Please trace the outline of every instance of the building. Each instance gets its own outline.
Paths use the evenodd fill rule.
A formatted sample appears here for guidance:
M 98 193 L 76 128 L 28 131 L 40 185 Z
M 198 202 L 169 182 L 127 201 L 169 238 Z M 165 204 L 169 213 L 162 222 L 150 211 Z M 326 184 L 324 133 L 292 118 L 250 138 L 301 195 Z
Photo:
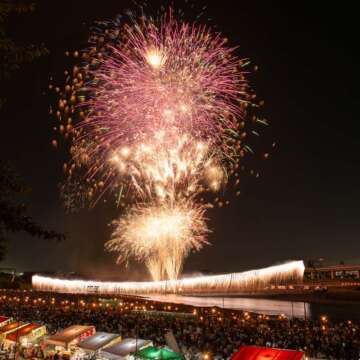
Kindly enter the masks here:
M 304 279 L 305 282 L 332 282 L 332 281 L 360 282 L 360 265 L 351 265 L 340 264 L 336 265 L 323 266 L 325 265 L 309 267 L 305 268 Z

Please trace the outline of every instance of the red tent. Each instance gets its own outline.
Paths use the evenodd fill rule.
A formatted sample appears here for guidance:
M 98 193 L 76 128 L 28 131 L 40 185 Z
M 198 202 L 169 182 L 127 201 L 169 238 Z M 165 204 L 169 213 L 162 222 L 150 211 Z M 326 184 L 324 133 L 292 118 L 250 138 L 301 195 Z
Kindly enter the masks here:
M 0 323 L 4 322 L 10 319 L 7 317 L 0 316 Z
M 42 326 L 38 324 L 29 324 L 25 326 L 10 333 L 6 335 L 6 339 L 11 341 L 16 342 L 23 336 L 27 335 L 37 328 L 38 328 Z
M 235 353 L 231 360 L 301 360 L 305 357 L 304 353 L 300 351 L 275 349 L 263 347 L 251 346 L 242 346 L 236 354 Z

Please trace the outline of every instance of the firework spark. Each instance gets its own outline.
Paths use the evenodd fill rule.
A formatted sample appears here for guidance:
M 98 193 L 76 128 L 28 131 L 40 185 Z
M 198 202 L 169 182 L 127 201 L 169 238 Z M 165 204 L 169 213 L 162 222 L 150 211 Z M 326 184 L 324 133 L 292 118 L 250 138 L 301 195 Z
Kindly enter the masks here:
M 131 182 L 136 179 L 110 160 L 116 152 L 130 150 L 132 155 L 152 140 L 157 141 L 160 133 L 166 141 L 167 150 L 178 146 L 178 137 L 187 137 L 197 144 L 202 143 L 207 147 L 207 155 L 217 159 L 218 167 L 227 173 L 236 171 L 238 162 L 247 149 L 243 143 L 245 138 L 244 123 L 247 107 L 250 103 L 251 97 L 246 78 L 246 73 L 242 68 L 243 62 L 234 55 L 234 48 L 226 46 L 227 40 L 204 26 L 180 22 L 173 17 L 171 10 L 156 22 L 145 17 L 137 23 L 108 26 L 91 37 L 91 48 L 82 55 L 85 65 L 73 68 L 72 76 L 67 73 L 70 84 L 64 88 L 56 116 L 63 121 L 67 118 L 67 123 L 59 126 L 60 132 L 70 139 L 72 159 L 65 170 L 72 179 L 78 170 L 82 175 L 91 188 L 86 195 L 94 203 L 107 191 L 141 197 L 148 190 L 146 181 Z M 196 189 L 218 191 L 225 176 L 211 181 L 210 186 Z M 210 173 L 198 168 L 199 175 L 209 179 Z M 74 126 L 74 116 L 78 119 Z M 132 190 L 137 188 L 136 195 Z
M 93 288 L 97 288 L 100 294 L 127 294 L 134 295 L 179 293 L 182 294 L 226 294 L 239 292 L 241 293 L 248 292 L 263 291 L 271 287 L 298 284 L 302 282 L 305 268 L 303 261 L 292 261 L 287 263 L 264 268 L 237 273 L 233 273 L 220 275 L 200 276 L 180 279 L 172 281 L 130 282 L 108 282 L 58 279 L 36 275 L 32 276 L 32 284 L 35 289 L 42 291 L 47 291 L 65 293 L 91 293 Z
M 143 16 L 137 21 L 104 23 L 91 35 L 89 49 L 81 53 L 83 65 L 74 67 L 72 74 L 66 72 L 67 84 L 63 91 L 56 89 L 60 94 L 59 106 L 55 114 L 61 124 L 55 128 L 70 141 L 71 160 L 63 168 L 69 179 L 63 189 L 71 189 L 65 198 L 70 207 L 74 198 L 88 199 L 93 206 L 107 192 L 115 192 L 117 205 L 129 206 L 125 215 L 114 223 L 115 228 L 112 238 L 106 245 L 107 250 L 120 253 L 118 260 L 123 261 L 134 258 L 145 263 L 153 279 L 176 279 L 189 252 L 199 250 L 206 242 L 207 227 L 203 218 L 206 207 L 200 195 L 205 192 L 217 193 L 225 187 L 231 175 L 237 175 L 241 158 L 251 150 L 246 140 L 245 122 L 250 108 L 254 106 L 244 67 L 248 62 L 237 58 L 234 47 L 228 47 L 226 39 L 205 26 L 178 21 L 170 10 L 157 20 Z M 255 118 L 253 123 L 266 121 Z
M 134 258 L 145 263 L 154 280 L 163 280 L 165 273 L 169 279 L 176 279 L 181 269 L 184 257 L 192 250 L 200 250 L 203 245 L 207 243 L 205 236 L 208 231 L 206 225 L 204 217 L 205 207 L 188 201 L 173 205 L 167 204 L 163 204 L 160 206 L 139 206 L 132 209 L 127 215 L 114 222 L 115 229 L 112 235 L 112 239 L 106 244 L 106 248 L 110 251 L 114 251 L 119 253 L 118 262 L 126 261 L 130 258 Z
M 123 147 L 113 152 L 109 160 L 116 167 L 119 176 L 123 179 L 128 178 L 132 188 L 143 201 L 150 200 L 157 202 L 180 200 L 184 198 L 191 198 L 206 188 L 217 191 L 224 182 L 223 172 L 215 155 L 209 152 L 209 144 L 195 140 L 185 134 L 181 135 L 165 130 L 160 130 L 146 141 L 136 144 L 131 147 Z
M 190 134 L 197 138 L 209 138 L 213 141 L 219 140 L 218 145 L 222 146 L 226 129 L 237 129 L 237 119 L 243 115 L 238 101 L 247 98 L 246 83 L 239 69 L 238 59 L 233 54 L 233 49 L 226 47 L 224 38 L 214 35 L 204 27 L 180 23 L 169 15 L 161 20 L 159 24 L 146 22 L 125 28 L 124 40 L 113 45 L 110 56 L 100 59 L 100 66 L 90 73 L 94 79 L 88 89 L 96 91 L 96 97 L 91 98 L 87 103 L 93 110 L 83 125 L 90 126 L 89 132 L 96 131 L 102 144 L 106 141 L 113 148 L 126 143 L 137 142 L 142 133 L 146 135 L 154 129 L 173 127 Z

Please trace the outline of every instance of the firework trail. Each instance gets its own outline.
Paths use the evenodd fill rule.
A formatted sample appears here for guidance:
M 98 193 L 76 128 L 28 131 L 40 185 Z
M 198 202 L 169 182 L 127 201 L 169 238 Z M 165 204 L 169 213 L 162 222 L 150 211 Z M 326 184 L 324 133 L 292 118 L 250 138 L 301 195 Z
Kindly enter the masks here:
M 122 147 L 113 152 L 109 162 L 114 164 L 121 178 L 128 177 L 131 185 L 138 197 L 145 201 L 149 199 L 156 202 L 162 202 L 167 201 L 172 202 L 186 198 L 190 198 L 203 191 L 205 187 L 217 190 L 224 181 L 224 175 L 220 164 L 215 155 L 209 152 L 209 144 L 201 141 L 197 141 L 185 134 L 181 135 L 168 130 L 160 130 L 145 141 L 130 147 Z
M 94 205 L 107 192 L 115 194 L 117 205 L 130 206 L 125 215 L 113 223 L 114 231 L 111 239 L 106 245 L 107 250 L 121 253 L 117 260 L 126 262 L 130 257 L 145 263 L 153 279 L 176 279 L 181 271 L 184 258 L 193 250 L 199 250 L 206 242 L 207 227 L 204 216 L 207 205 L 200 200 L 200 193 L 217 192 L 224 188 L 231 175 L 237 176 L 241 158 L 252 149 L 246 144 L 245 120 L 249 110 L 254 104 L 243 67 L 248 63 L 235 57 L 235 49 L 226 45 L 226 39 L 205 26 L 178 21 L 170 10 L 157 20 L 143 16 L 138 21 L 102 23 L 90 38 L 90 48 L 82 53 L 83 65 L 74 67 L 72 74 L 66 73 L 68 82 L 63 91 L 56 89 L 61 95 L 56 115 L 62 123 L 57 128 L 70 142 L 71 161 L 63 166 L 68 179 L 62 191 L 68 205 L 72 207 L 74 198 L 85 199 Z M 267 122 L 254 117 L 252 122 Z
M 182 201 L 172 206 L 166 205 L 158 206 L 154 205 L 133 207 L 127 214 L 116 221 L 114 221 L 115 229 L 112 235 L 112 239 L 106 244 L 107 249 L 111 251 L 115 251 L 119 253 L 118 261 L 121 262 L 133 258 L 146 264 L 154 280 L 159 280 L 164 278 L 165 274 L 171 279 L 176 279 L 181 269 L 185 257 L 192 250 L 200 250 L 203 245 L 207 243 L 205 235 L 208 232 L 204 217 L 205 207 L 201 205 L 192 203 L 191 201 Z

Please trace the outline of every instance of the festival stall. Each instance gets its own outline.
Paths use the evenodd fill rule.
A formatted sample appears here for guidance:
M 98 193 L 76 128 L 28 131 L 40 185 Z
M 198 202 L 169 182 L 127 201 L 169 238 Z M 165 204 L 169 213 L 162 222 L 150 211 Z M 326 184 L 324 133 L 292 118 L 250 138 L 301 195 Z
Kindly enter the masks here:
M 27 357 L 32 358 L 34 353 L 37 352 L 42 340 L 46 333 L 46 326 L 37 324 L 26 324 L 28 325 L 19 328 L 11 332 L 6 335 L 3 341 L 3 345 L 5 349 L 13 348 L 16 344 L 20 345 Z
M 27 323 L 26 323 L 15 321 L 16 322 L 11 322 L 4 326 L 0 328 L 0 342 L 3 343 L 4 343 L 5 340 L 7 335 L 13 332 L 16 332 L 23 327 L 24 327 L 29 324 Z
M 45 339 L 46 353 L 53 352 L 58 352 L 62 354 L 70 356 L 70 354 L 75 352 L 77 345 L 86 338 L 93 335 L 95 332 L 95 327 L 91 326 L 73 325 Z
M 233 355 L 232 360 L 264 360 L 262 359 L 271 360 L 304 360 L 305 356 L 304 352 L 300 351 L 289 350 L 275 349 L 262 347 L 252 346 L 241 346 L 238 352 Z
M 106 346 L 110 347 L 121 341 L 121 336 L 118 334 L 109 333 L 101 332 L 97 332 L 93 335 L 88 337 L 77 345 L 76 358 L 82 358 L 89 354 L 92 355 L 98 352 Z
M 44 325 L 36 324 L 32 323 L 18 329 L 6 335 L 4 342 L 8 342 L 10 344 L 18 343 L 25 347 L 29 347 L 33 345 L 39 341 L 42 337 L 46 335 L 46 326 Z
M 152 346 L 152 342 L 149 340 L 129 338 L 121 341 L 112 346 L 106 347 L 100 351 L 99 356 L 100 359 L 112 360 L 127 359 L 133 359 L 132 353 L 133 354 L 149 346 Z
M 143 349 L 136 354 L 136 358 L 138 359 L 155 360 L 185 360 L 184 356 L 180 353 L 174 352 L 166 348 L 158 348 L 151 346 L 150 346 Z

